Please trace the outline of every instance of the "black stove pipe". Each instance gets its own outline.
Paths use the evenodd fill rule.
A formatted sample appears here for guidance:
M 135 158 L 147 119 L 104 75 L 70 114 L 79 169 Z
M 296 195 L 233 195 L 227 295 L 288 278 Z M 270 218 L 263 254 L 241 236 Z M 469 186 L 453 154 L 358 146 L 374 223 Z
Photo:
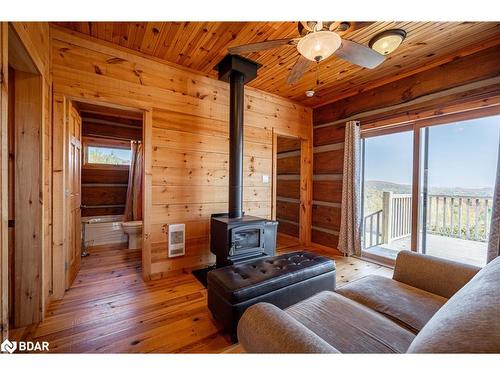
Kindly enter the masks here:
M 244 106 L 244 85 L 255 78 L 260 64 L 237 55 L 228 54 L 217 64 L 216 68 L 219 74 L 219 80 L 230 83 L 230 116 L 229 133 L 230 137 L 229 156 L 229 183 L 228 214 L 229 218 L 239 218 L 243 217 L 243 152 L 244 132 L 243 128 Z
M 244 129 L 243 125 L 244 103 L 244 74 L 234 69 L 230 74 L 230 127 L 229 131 L 230 135 L 229 158 L 229 209 L 228 213 L 230 218 L 241 218 L 243 215 L 243 155 Z

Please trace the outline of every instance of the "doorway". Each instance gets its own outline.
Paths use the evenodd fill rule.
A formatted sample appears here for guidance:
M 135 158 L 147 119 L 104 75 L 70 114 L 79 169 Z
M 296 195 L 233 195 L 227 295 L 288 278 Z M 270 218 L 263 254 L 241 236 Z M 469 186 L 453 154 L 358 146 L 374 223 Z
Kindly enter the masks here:
M 75 216 L 73 233 L 81 234 L 74 243 L 69 243 L 70 248 L 74 249 L 78 257 L 92 257 L 94 250 L 99 250 L 100 254 L 107 249 L 126 249 L 140 251 L 142 240 L 143 168 L 142 164 L 143 156 L 142 140 L 143 134 L 143 121 L 141 112 L 131 111 L 75 101 L 71 106 L 70 119 L 68 124 L 70 145 L 72 144 L 71 135 L 72 122 L 81 122 L 79 157 L 71 157 L 72 146 L 70 146 L 68 172 L 73 175 L 78 186 L 79 202 L 76 215 L 71 215 L 72 199 L 68 201 L 70 218 Z M 78 166 L 78 172 L 72 172 L 71 160 L 81 160 Z M 70 286 L 76 275 L 70 268 L 70 279 L 66 287 Z M 70 250 L 69 259 L 73 258 Z M 72 188 L 69 180 L 68 187 Z M 72 120 L 72 116 L 78 119 Z
M 278 232 L 277 249 L 292 246 L 296 246 L 300 244 L 300 220 L 301 216 L 300 211 L 301 196 L 300 192 L 301 176 L 301 144 L 302 140 L 299 138 L 278 135 L 276 142 L 276 196 L 275 209 L 276 219 L 279 223 L 278 228 Z

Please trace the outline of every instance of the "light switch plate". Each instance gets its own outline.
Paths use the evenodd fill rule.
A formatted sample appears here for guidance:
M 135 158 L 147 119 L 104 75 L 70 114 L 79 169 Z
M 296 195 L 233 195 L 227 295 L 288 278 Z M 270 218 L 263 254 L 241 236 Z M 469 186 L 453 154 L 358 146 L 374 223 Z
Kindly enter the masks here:
M 262 182 L 265 183 L 269 183 L 269 175 L 262 175 Z

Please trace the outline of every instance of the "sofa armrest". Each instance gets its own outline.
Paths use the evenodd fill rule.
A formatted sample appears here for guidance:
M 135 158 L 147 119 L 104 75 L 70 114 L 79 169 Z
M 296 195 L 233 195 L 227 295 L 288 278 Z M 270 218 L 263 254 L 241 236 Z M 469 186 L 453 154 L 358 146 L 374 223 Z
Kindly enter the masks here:
M 339 353 L 336 349 L 292 317 L 288 313 L 269 303 L 259 303 L 247 309 L 240 320 L 237 329 L 238 339 L 246 352 L 253 353 Z
M 393 279 L 406 284 L 449 299 L 452 296 L 467 283 L 472 279 L 472 278 L 481 268 L 474 266 L 444 259 L 428 255 L 425 255 L 410 251 L 400 251 L 397 257 L 394 270 Z

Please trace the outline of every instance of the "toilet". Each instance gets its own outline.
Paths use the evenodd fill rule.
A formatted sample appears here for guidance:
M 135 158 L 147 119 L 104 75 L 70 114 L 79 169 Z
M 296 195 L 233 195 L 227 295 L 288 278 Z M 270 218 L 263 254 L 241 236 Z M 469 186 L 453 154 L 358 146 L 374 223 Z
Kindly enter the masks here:
M 128 222 L 122 222 L 122 226 L 124 231 L 128 236 L 128 249 L 140 249 L 142 246 L 142 225 L 143 225 L 142 221 L 130 221 Z

